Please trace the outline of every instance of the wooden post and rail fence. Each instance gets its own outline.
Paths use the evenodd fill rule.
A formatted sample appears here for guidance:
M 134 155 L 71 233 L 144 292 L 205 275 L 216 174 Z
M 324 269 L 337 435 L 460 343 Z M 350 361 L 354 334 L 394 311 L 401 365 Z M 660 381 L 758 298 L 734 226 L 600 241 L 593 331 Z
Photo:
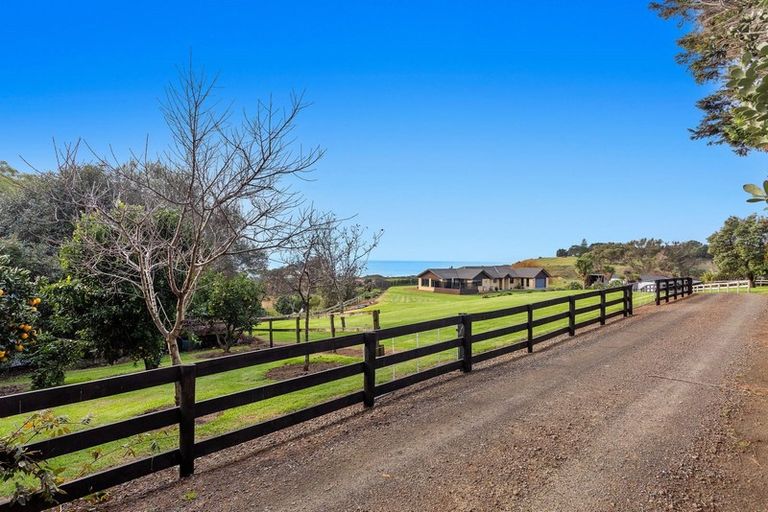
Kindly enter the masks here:
M 302 326 L 303 316 L 299 314 L 295 315 L 290 315 L 270 317 L 259 317 L 257 326 L 251 329 L 251 333 L 258 332 L 268 332 L 268 340 L 270 348 L 274 347 L 274 332 L 290 332 L 295 333 L 295 340 L 297 343 L 301 342 L 301 335 L 304 330 Z M 330 332 L 330 337 L 335 338 L 338 332 L 347 333 L 351 331 L 358 332 L 362 332 L 366 330 L 362 328 L 348 328 L 346 325 L 346 319 L 351 316 L 366 315 L 371 315 L 371 327 L 374 331 L 380 329 L 380 310 L 376 309 L 374 310 L 359 311 L 344 313 L 331 313 L 328 315 L 329 321 L 329 328 L 310 327 L 309 332 Z M 287 321 L 294 320 L 295 324 L 289 328 L 274 328 L 274 322 L 279 321 Z M 341 325 L 341 329 L 337 329 L 336 319 L 340 320 Z M 313 318 L 319 318 L 314 312 Z M 260 327 L 260 325 L 266 325 L 266 327 Z
M 744 289 L 747 293 L 751 287 L 749 280 L 733 280 L 729 281 L 717 281 L 706 283 L 697 284 L 692 287 L 694 292 L 718 293 L 722 292 L 729 293 L 734 292 L 739 293 Z
M 194 474 L 195 459 L 356 404 L 372 407 L 377 397 L 453 371 L 471 372 L 474 364 L 521 350 L 532 352 L 536 344 L 564 335 L 574 336 L 578 330 L 593 324 L 605 325 L 606 320 L 619 316 L 626 317 L 632 314 L 632 286 L 623 286 L 556 298 L 499 310 L 459 315 L 389 328 L 378 328 L 367 332 L 225 356 L 208 360 L 76 384 L 0 397 L 0 417 L 8 417 L 177 382 L 181 388 L 180 401 L 177 406 L 31 443 L 25 446 L 26 452 L 41 460 L 75 452 L 142 433 L 177 425 L 179 447 L 63 483 L 60 488 L 66 493 L 56 497 L 62 502 L 70 501 L 155 472 L 178 466 L 181 478 Z M 218 373 L 361 345 L 364 356 L 362 361 L 249 389 L 198 401 L 195 396 L 195 383 L 200 378 Z M 195 439 L 195 420 L 200 417 L 357 375 L 362 375 L 362 386 L 357 391 L 290 413 L 209 438 Z M 393 380 L 377 383 L 375 370 L 452 349 L 457 349 L 457 359 Z M 456 338 L 382 356 L 378 348 L 382 339 L 411 335 L 449 327 L 456 328 Z M 7 501 L 0 503 L 0 512 L 17 511 L 37 511 L 53 506 L 37 494 L 24 504 Z M 475 343 L 523 332 L 523 339 L 481 352 L 472 351 Z M 518 316 L 522 321 L 490 330 L 478 332 L 476 322 Z M 544 308 L 566 305 L 567 310 L 551 314 Z M 534 337 L 534 328 L 553 328 Z M 682 286 L 674 297 L 690 289 L 690 280 L 687 287 Z M 667 286 L 667 297 L 673 288 Z

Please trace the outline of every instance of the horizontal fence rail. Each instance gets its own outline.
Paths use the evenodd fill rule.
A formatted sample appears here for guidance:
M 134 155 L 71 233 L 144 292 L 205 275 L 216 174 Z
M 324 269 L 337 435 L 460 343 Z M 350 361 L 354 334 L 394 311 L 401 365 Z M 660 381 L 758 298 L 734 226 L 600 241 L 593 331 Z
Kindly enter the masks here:
M 632 314 L 632 286 L 623 286 L 556 298 L 500 310 L 460 315 L 321 340 L 225 356 L 204 361 L 82 383 L 0 397 L 0 417 L 8 417 L 58 406 L 102 398 L 162 385 L 175 384 L 180 391 L 178 404 L 174 407 L 28 444 L 24 447 L 32 457 L 42 460 L 90 448 L 138 434 L 178 425 L 178 448 L 137 460 L 64 483 L 61 487 L 65 494 L 56 497 L 61 502 L 70 501 L 154 472 L 178 466 L 181 478 L 193 474 L 195 459 L 359 403 L 371 408 L 377 397 L 453 371 L 471 372 L 473 364 L 521 350 L 532 352 L 535 345 L 559 336 L 574 335 L 578 329 L 619 316 L 627 317 Z M 198 378 L 253 366 L 357 346 L 362 349 L 362 361 L 296 377 L 196 402 L 195 387 Z M 195 440 L 195 420 L 204 416 L 340 380 L 362 376 L 361 388 L 354 392 L 227 433 L 201 440 Z M 377 383 L 377 370 L 408 361 L 456 349 L 456 358 L 387 382 Z M 380 340 L 418 334 L 447 328 L 456 333 L 456 337 L 408 350 L 381 355 Z M 38 511 L 56 504 L 46 502 L 36 493 L 25 505 L 8 501 L 0 503 L 0 511 Z M 665 299 L 691 292 L 690 280 L 657 281 L 657 289 L 666 290 Z M 473 348 L 488 340 L 507 336 L 524 332 L 523 339 L 473 354 Z M 510 325 L 473 333 L 482 322 L 507 317 Z M 549 331 L 534 336 L 534 329 L 552 326 Z M 597 312 L 597 316 L 584 319 L 578 316 Z M 564 311 L 545 311 L 553 307 L 566 307 Z M 597 304 L 583 302 L 598 299 Z M 606 310 L 621 306 L 611 313 Z
M 738 293 L 742 290 L 750 291 L 750 280 L 733 280 L 731 281 L 720 281 L 698 284 L 693 286 L 693 291 L 698 293 L 705 292 L 726 292 L 728 293 L 733 292 Z M 756 281 L 757 286 L 758 281 Z

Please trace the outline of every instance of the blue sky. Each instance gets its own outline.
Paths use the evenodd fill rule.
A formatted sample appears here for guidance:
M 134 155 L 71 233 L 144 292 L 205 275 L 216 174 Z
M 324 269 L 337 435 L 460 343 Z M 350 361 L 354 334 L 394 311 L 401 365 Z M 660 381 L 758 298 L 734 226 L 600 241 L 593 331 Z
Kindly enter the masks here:
M 168 136 L 157 108 L 164 89 L 192 52 L 196 65 L 220 74 L 220 97 L 242 109 L 271 94 L 280 103 L 293 91 L 304 91 L 312 106 L 299 121 L 298 138 L 305 145 L 320 145 L 328 150 L 310 182 L 299 186 L 316 205 L 386 232 L 374 259 L 505 261 L 546 255 L 585 238 L 590 241 L 627 240 L 650 235 L 668 240 L 705 239 L 729 214 L 743 215 L 759 210 L 745 203 L 741 183 L 762 180 L 768 167 L 765 156 L 737 157 L 725 148 L 689 140 L 687 131 L 700 117 L 693 103 L 705 93 L 674 61 L 679 28 L 656 17 L 644 1 L 538 2 L 134 2 L 117 4 L 76 2 L 4 3 L 0 41 L 0 158 L 25 171 L 20 155 L 41 169 L 53 166 L 52 137 L 61 143 L 82 137 L 99 150 L 141 148 L 147 135 L 154 150 L 163 150 Z

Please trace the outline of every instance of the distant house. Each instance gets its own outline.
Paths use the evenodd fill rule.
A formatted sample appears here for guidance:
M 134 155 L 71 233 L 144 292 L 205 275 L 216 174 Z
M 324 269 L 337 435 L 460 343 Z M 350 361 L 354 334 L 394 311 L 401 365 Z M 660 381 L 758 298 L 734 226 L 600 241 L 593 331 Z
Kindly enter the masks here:
M 656 280 L 670 279 L 673 277 L 667 275 L 645 274 L 641 274 L 638 281 L 635 283 L 633 283 L 633 289 L 637 291 L 648 292 L 656 292 Z
M 639 280 L 633 284 L 633 290 L 645 292 L 656 292 L 656 280 L 672 279 L 675 276 L 651 274 L 641 274 Z M 701 284 L 701 280 L 697 279 L 692 279 L 692 285 Z
M 545 269 L 532 267 L 516 268 L 509 266 L 468 266 L 455 268 L 439 268 L 427 269 L 418 275 L 417 289 L 443 293 L 462 294 L 483 293 L 491 291 L 519 289 L 544 289 L 548 287 L 551 276 Z

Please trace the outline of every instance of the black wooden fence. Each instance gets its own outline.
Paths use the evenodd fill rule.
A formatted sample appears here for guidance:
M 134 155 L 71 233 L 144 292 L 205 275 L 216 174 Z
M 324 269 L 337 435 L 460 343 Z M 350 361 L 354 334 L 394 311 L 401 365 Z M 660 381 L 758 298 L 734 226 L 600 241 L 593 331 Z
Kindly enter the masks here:
M 681 277 L 679 278 L 663 279 L 655 280 L 656 288 L 656 296 L 655 301 L 657 306 L 660 305 L 662 300 L 668 303 L 670 298 L 677 299 L 693 293 L 693 279 L 690 277 Z
M 70 501 L 155 472 L 179 465 L 180 477 L 193 474 L 195 459 L 358 403 L 372 407 L 376 397 L 452 371 L 471 372 L 473 364 L 523 349 L 532 352 L 534 345 L 564 334 L 574 335 L 576 330 L 598 322 L 602 326 L 611 317 L 632 315 L 632 287 L 626 286 L 562 297 L 500 310 L 455 316 L 335 338 L 232 355 L 204 361 L 82 383 L 0 397 L 0 417 L 7 417 L 84 401 L 92 400 L 169 383 L 179 383 L 181 391 L 181 400 L 178 406 L 28 444 L 26 450 L 41 460 L 75 452 L 138 434 L 174 425 L 179 425 L 179 447 L 64 483 L 61 488 L 65 493 L 57 498 L 62 502 Z M 359 345 L 363 345 L 364 361 L 200 401 L 195 400 L 196 378 L 247 367 Z M 208 439 L 195 441 L 195 419 L 213 413 L 264 400 L 359 374 L 363 376 L 362 390 Z M 376 369 L 452 349 L 458 349 L 458 359 L 381 384 L 376 384 Z M 377 357 L 379 340 L 429 331 L 447 327 L 456 327 L 457 338 Z M 475 343 L 519 332 L 527 332 L 524 340 L 475 354 L 472 347 Z M 526 321 L 489 331 L 473 333 L 473 323 L 521 314 L 526 314 Z M 52 506 L 37 495 L 24 505 L 7 501 L 0 503 L 0 511 L 38 511 Z M 566 304 L 568 310 L 533 319 L 537 310 Z M 567 325 L 534 337 L 534 328 L 566 320 Z M 581 306 L 580 302 L 598 297 L 600 302 Z M 598 311 L 597 316 L 579 320 L 578 316 Z M 610 313 L 606 310 L 618 304 L 622 307 Z

